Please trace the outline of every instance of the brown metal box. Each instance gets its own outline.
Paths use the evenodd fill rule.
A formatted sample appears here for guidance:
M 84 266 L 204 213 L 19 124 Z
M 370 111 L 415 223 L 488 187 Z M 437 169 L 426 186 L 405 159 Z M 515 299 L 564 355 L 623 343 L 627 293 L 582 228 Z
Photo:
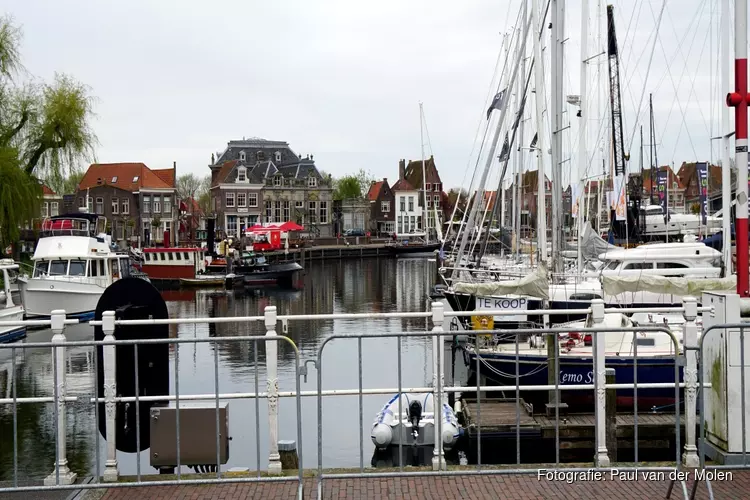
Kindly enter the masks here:
M 181 403 L 179 411 L 180 422 L 180 465 L 209 465 L 216 464 L 216 405 Z M 154 467 L 173 467 L 177 465 L 176 407 L 171 405 L 167 407 L 156 407 L 151 409 L 150 418 L 151 447 L 150 452 L 150 464 Z M 228 403 L 219 403 L 219 447 L 221 464 L 226 464 L 229 457 L 228 415 Z

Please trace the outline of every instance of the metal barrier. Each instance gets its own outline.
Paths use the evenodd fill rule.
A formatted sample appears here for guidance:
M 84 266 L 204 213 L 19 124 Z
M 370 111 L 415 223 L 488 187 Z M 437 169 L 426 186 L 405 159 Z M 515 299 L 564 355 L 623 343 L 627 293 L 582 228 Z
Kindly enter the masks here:
M 711 500 L 715 497 L 711 483 L 713 473 L 744 469 L 750 469 L 750 461 L 747 455 L 746 388 L 745 371 L 747 367 L 745 360 L 745 329 L 750 328 L 750 323 L 728 323 L 708 327 L 703 332 L 700 338 L 691 346 L 686 346 L 697 358 L 698 365 L 702 367 L 693 374 L 696 388 L 695 393 L 700 401 L 700 423 L 699 427 L 701 431 L 698 441 L 698 449 L 696 465 L 703 473 L 703 477 L 697 476 L 690 493 L 690 499 L 695 498 L 698 485 L 704 479 Z M 738 333 L 740 337 L 740 393 L 741 431 L 742 445 L 741 456 L 743 461 L 739 464 L 706 464 L 706 436 L 707 430 L 705 410 L 706 397 L 702 390 L 706 387 L 703 383 L 703 373 L 707 368 L 704 355 L 705 340 L 717 332 L 724 332 L 728 336 Z M 712 383 L 720 383 L 717 381 L 712 380 Z
M 54 334 L 50 342 L 15 344 L 0 344 L 0 352 L 11 350 L 14 377 L 16 368 L 15 351 L 21 349 L 52 348 L 53 379 L 53 397 L 18 398 L 14 384 L 11 399 L 0 399 L 0 404 L 10 404 L 13 408 L 13 449 L 14 465 L 12 487 L 0 487 L 0 493 L 52 490 L 79 490 L 83 489 L 227 483 L 297 481 L 297 498 L 303 497 L 303 458 L 300 452 L 296 476 L 281 476 L 281 465 L 278 444 L 278 396 L 277 351 L 279 342 L 284 342 L 293 349 L 295 369 L 296 433 L 298 444 L 302 445 L 302 430 L 299 350 L 292 340 L 276 333 L 277 316 L 275 306 L 268 306 L 263 316 L 223 318 L 207 318 L 152 320 L 116 320 L 114 311 L 104 312 L 102 321 L 91 321 L 93 326 L 102 325 L 105 336 L 103 341 L 67 341 L 64 332 L 64 325 L 77 323 L 77 320 L 66 320 L 64 310 L 53 310 L 50 321 L 33 321 L 36 326 L 49 325 Z M 136 481 L 118 482 L 120 478 L 117 461 L 115 418 L 117 404 L 136 404 L 136 449 L 140 449 L 140 406 L 141 402 L 175 402 L 177 480 L 142 481 L 140 453 L 136 453 Z M 54 403 L 55 427 L 55 459 L 54 470 L 40 486 L 18 486 L 17 406 L 25 403 Z M 134 363 L 137 368 L 139 347 L 155 344 L 174 345 L 174 394 L 163 396 L 137 394 L 127 397 L 118 395 L 115 377 L 115 348 L 122 346 L 133 346 Z M 224 476 L 221 470 L 219 424 L 219 401 L 237 399 L 255 399 L 257 473 L 255 477 Z M 216 478 L 184 479 L 181 469 L 180 450 L 180 401 L 210 400 L 215 402 L 216 420 Z M 92 483 L 75 485 L 76 475 L 68 467 L 65 438 L 66 424 L 66 404 L 76 402 L 94 404 L 95 420 L 99 420 L 99 403 L 104 403 L 106 415 L 107 453 L 104 471 L 102 471 L 99 454 L 100 444 L 99 430 L 95 429 L 96 474 Z M 114 336 L 115 326 L 156 324 L 254 322 L 264 321 L 267 333 L 262 336 L 221 337 L 197 339 L 171 339 L 116 340 Z M 94 397 L 81 397 L 67 396 L 64 366 L 68 347 L 103 347 L 104 398 L 98 397 L 98 378 L 94 377 Z M 218 346 L 224 343 L 252 342 L 254 346 L 254 392 L 240 393 L 220 393 L 219 378 Z M 214 348 L 214 394 L 180 394 L 179 374 L 180 344 L 212 344 Z M 260 397 L 268 400 L 270 445 L 268 477 L 262 476 L 260 464 L 260 437 L 259 402 Z M 261 340 L 266 345 L 267 393 L 259 392 L 258 369 L 258 344 Z M 139 369 L 134 371 L 135 387 L 139 387 Z M 21 322 L 2 322 L 8 325 Z
M 365 314 L 329 314 L 277 316 L 275 306 L 267 307 L 263 316 L 242 317 L 115 320 L 114 312 L 105 312 L 101 321 L 91 321 L 92 326 L 102 326 L 105 336 L 103 341 L 66 341 L 64 326 L 78 321 L 65 319 L 65 311 L 54 311 L 50 321 L 33 321 L 33 325 L 50 325 L 54 334 L 51 342 L 0 345 L 0 351 L 43 347 L 53 349 L 53 397 L 18 398 L 14 388 L 12 398 L 0 399 L 0 405 L 12 405 L 14 422 L 14 479 L 12 487 L 0 488 L 0 493 L 52 489 L 78 489 L 234 482 L 297 481 L 299 498 L 303 493 L 303 451 L 301 397 L 315 397 L 317 401 L 317 489 L 320 498 L 325 479 L 427 475 L 493 474 L 537 474 L 539 469 L 522 467 L 520 451 L 520 391 L 552 391 L 557 402 L 563 391 L 591 391 L 595 402 L 595 439 L 594 470 L 610 471 L 612 462 L 607 449 L 605 393 L 607 389 L 632 389 L 634 393 L 635 464 L 639 465 L 638 412 L 638 389 L 675 388 L 674 422 L 677 447 L 674 467 L 638 467 L 638 471 L 672 472 L 698 461 L 695 440 L 695 392 L 701 382 L 697 376 L 696 358 L 689 349 L 684 357 L 680 355 L 680 345 L 674 334 L 666 327 L 604 327 L 605 313 L 662 312 L 681 312 L 686 320 L 683 329 L 686 347 L 693 345 L 697 336 L 696 317 L 699 309 L 694 298 L 686 298 L 683 308 L 605 309 L 602 300 L 593 301 L 590 308 L 575 310 L 528 310 L 527 315 L 544 316 L 579 314 L 591 315 L 592 327 L 569 329 L 562 328 L 474 331 L 461 333 L 474 338 L 480 335 L 495 334 L 514 338 L 515 386 L 483 386 L 478 376 L 476 386 L 445 386 L 444 337 L 455 334 L 443 328 L 447 318 L 478 315 L 515 316 L 518 311 L 445 312 L 442 303 L 433 303 L 430 312 Z M 399 443 L 399 472 L 367 472 L 364 463 L 364 430 L 363 395 L 424 392 L 432 393 L 437 408 L 441 410 L 448 393 L 475 392 L 477 417 L 481 419 L 482 392 L 515 391 L 516 468 L 491 469 L 482 463 L 481 426 L 477 428 L 477 463 L 474 469 L 449 468 L 446 462 L 442 438 L 442 418 L 435 418 L 436 436 L 432 459 L 433 471 L 405 471 L 402 462 L 403 443 Z M 255 399 L 256 436 L 260 435 L 259 399 L 268 400 L 270 445 L 268 473 L 281 473 L 278 445 L 278 399 L 282 397 L 295 397 L 299 463 L 295 477 L 262 477 L 260 467 L 260 443 L 256 438 L 257 477 L 225 476 L 221 470 L 218 431 L 216 444 L 217 464 L 216 478 L 185 479 L 179 468 L 179 425 L 180 402 L 199 400 L 215 402 L 217 428 L 220 400 Z M 210 394 L 180 394 L 179 377 L 175 377 L 175 395 L 119 397 L 114 378 L 115 350 L 117 346 L 134 346 L 134 362 L 138 361 L 138 346 L 161 344 L 175 345 L 174 374 L 179 370 L 179 344 L 214 344 L 214 392 Z M 136 466 L 136 482 L 119 482 L 115 437 L 115 409 L 118 404 L 136 403 L 136 411 L 143 401 L 175 402 L 176 409 L 178 463 L 176 480 L 143 481 L 139 457 Z M 54 470 L 42 486 L 18 486 L 16 418 L 17 404 L 55 403 L 55 431 L 56 449 Z M 289 322 L 332 319 L 361 319 L 366 318 L 432 318 L 432 330 L 425 332 L 403 332 L 329 336 L 318 348 L 315 359 L 301 363 L 299 352 L 293 341 L 276 333 L 277 322 L 281 321 L 283 334 L 287 332 Z M 98 403 L 104 403 L 108 440 L 104 471 L 100 470 L 98 430 L 96 438 L 96 479 L 91 484 L 72 484 L 76 478 L 67 465 L 65 442 L 65 404 L 75 402 L 93 404 L 98 417 Z M 323 449 L 322 404 L 324 396 L 357 396 L 359 412 L 359 473 L 333 474 L 324 471 Z M 267 333 L 263 336 L 219 337 L 204 339 L 115 340 L 115 325 L 191 324 L 206 323 L 246 323 L 264 321 Z M 66 347 L 102 347 L 104 364 L 104 397 L 75 397 L 66 394 L 64 362 Z M 219 382 L 218 344 L 251 341 L 254 345 L 255 391 L 246 393 L 220 393 Z M 397 338 L 398 388 L 363 388 L 362 360 L 363 340 L 373 338 Z M 667 335 L 670 340 L 675 382 L 638 384 L 638 334 L 645 332 Z M 555 357 L 554 383 L 529 386 L 520 384 L 520 335 L 548 335 L 553 341 Z M 357 340 L 358 362 L 357 388 L 324 390 L 322 384 L 322 355 L 327 345 L 342 338 Z M 560 379 L 560 352 L 559 335 L 572 332 L 592 335 L 593 383 L 565 384 Z M 401 341 L 413 337 L 430 338 L 432 342 L 433 381 L 430 387 L 403 388 L 401 368 Z M 633 333 L 633 383 L 607 383 L 605 379 L 605 336 L 619 333 Z M 277 342 L 289 343 L 294 353 L 295 391 L 278 391 Z M 267 352 L 267 392 L 260 392 L 258 377 L 258 341 L 264 341 Z M 686 391 L 686 460 L 681 455 L 680 388 Z M 302 391 L 300 376 L 308 376 L 307 363 L 312 363 L 317 368 L 317 386 L 315 391 Z M 555 470 L 560 467 L 560 407 L 555 405 Z M 474 369 L 479 374 L 488 355 L 480 349 L 475 349 Z M 591 468 L 565 468 L 565 472 L 588 472 Z M 684 366 L 685 383 L 679 383 L 680 366 Z M 617 467 L 620 472 L 636 471 L 635 467 Z M 682 481 L 683 492 L 687 495 L 686 484 Z M 95 379 L 94 390 L 98 392 L 98 383 Z

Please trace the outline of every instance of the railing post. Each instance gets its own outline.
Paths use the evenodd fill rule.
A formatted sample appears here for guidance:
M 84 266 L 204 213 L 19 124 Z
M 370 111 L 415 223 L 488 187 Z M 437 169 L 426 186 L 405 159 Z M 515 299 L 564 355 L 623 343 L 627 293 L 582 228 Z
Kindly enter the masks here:
M 106 432 L 107 453 L 103 478 L 104 482 L 117 482 L 119 477 L 118 466 L 116 454 L 116 403 L 115 399 L 117 395 L 116 378 L 116 345 L 103 345 L 104 394 L 105 404 Z M 102 326 L 105 343 L 112 343 L 116 340 L 114 334 L 115 328 L 115 311 L 105 311 L 102 315 Z
M 685 321 L 683 328 L 683 346 L 685 361 L 684 375 L 683 376 L 685 387 L 685 428 L 686 438 L 682 462 L 686 467 L 695 468 L 699 467 L 699 459 L 696 444 L 696 427 L 698 376 L 697 367 L 697 342 L 698 338 L 696 321 L 697 313 L 697 299 L 693 297 L 685 297 L 683 314 Z
M 595 415 L 596 448 L 595 457 L 595 464 L 599 467 L 607 467 L 611 465 L 606 445 L 606 389 L 605 352 L 606 348 L 605 331 L 592 332 L 593 350 L 593 366 L 596 390 Z M 602 328 L 604 317 L 604 302 L 600 299 L 594 299 L 591 304 L 592 328 Z
M 77 475 L 69 469 L 66 454 L 66 406 L 65 402 L 66 392 L 66 355 L 64 325 L 66 314 L 64 310 L 53 310 L 51 314 L 51 327 L 53 334 L 51 341 L 53 345 L 52 349 L 53 363 L 55 363 L 54 378 L 57 413 L 56 429 L 57 441 L 57 448 L 55 468 L 51 474 L 44 479 L 45 486 L 62 485 L 69 485 L 75 482 Z
M 444 354 L 443 335 L 436 335 L 432 337 L 433 347 L 433 383 L 434 395 L 433 393 L 435 427 L 432 466 L 433 470 L 444 470 L 447 468 L 444 456 L 443 443 L 442 406 L 446 399 L 444 388 Z M 443 332 L 444 312 L 444 305 L 439 302 L 433 302 L 431 306 L 433 327 L 432 332 Z
M 267 392 L 268 408 L 269 436 L 269 458 L 268 473 L 278 475 L 282 474 L 282 466 L 278 446 L 278 376 L 277 372 L 278 356 L 278 344 L 276 340 L 266 340 L 266 347 Z M 266 338 L 276 337 L 277 310 L 275 306 L 267 306 L 264 311 L 266 332 Z

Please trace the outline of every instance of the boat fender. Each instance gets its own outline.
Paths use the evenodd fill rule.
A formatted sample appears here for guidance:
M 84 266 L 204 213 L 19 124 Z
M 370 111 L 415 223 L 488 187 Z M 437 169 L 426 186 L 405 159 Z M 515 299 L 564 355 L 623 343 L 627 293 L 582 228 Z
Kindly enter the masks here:
M 377 423 L 373 428 L 371 432 L 371 437 L 374 443 L 378 447 L 386 447 L 391 443 L 393 435 L 391 427 L 383 423 Z

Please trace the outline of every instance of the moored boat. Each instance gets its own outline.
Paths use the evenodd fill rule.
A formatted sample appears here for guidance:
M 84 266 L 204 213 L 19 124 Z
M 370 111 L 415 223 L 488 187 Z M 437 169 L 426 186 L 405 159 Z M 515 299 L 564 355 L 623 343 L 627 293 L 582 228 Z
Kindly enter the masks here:
M 2 274 L 4 289 L 0 297 L 0 316 L 0 343 L 10 342 L 22 338 L 26 335 L 26 330 L 25 326 L 9 325 L 1 325 L 5 321 L 23 321 L 24 309 L 20 304 L 15 304 L 13 300 L 10 275 L 9 271 L 14 270 L 18 270 L 19 266 L 12 262 L 0 262 L 0 271 Z
M 376 416 L 371 431 L 371 439 L 377 448 L 382 449 L 392 445 L 434 446 L 436 429 L 434 395 L 430 393 L 401 393 L 393 396 Z M 459 427 L 455 414 L 448 404 L 446 397 L 442 404 L 441 419 L 441 432 L 444 449 L 450 449 L 456 442 L 460 434 Z

